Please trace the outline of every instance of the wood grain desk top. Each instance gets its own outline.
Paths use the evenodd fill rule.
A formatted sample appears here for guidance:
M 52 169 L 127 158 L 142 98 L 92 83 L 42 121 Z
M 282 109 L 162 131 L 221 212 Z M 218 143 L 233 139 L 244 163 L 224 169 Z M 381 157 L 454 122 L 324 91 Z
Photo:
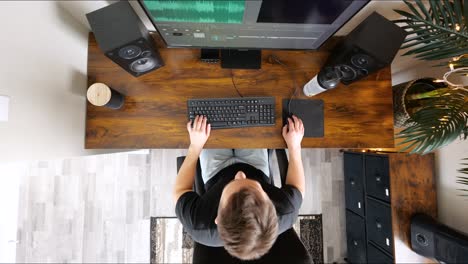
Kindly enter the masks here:
M 289 98 L 294 90 L 293 74 L 298 87 L 295 98 L 308 99 L 302 92 L 302 86 L 317 74 L 329 55 L 327 48 L 315 51 L 262 50 L 262 68 L 258 70 L 238 70 L 222 69 L 219 64 L 211 64 L 200 62 L 200 49 L 173 49 L 163 48 L 159 50 L 165 63 L 164 67 L 136 78 L 131 75 L 107 58 L 98 47 L 93 34 L 90 32 L 88 55 L 88 85 L 97 82 L 101 82 L 126 95 L 124 106 L 118 110 L 96 107 L 87 102 L 85 149 L 112 148 L 186 148 L 190 144 L 186 127 L 187 120 L 186 103 L 188 98 L 239 97 L 231 81 L 231 73 L 238 89 L 242 96 L 276 96 L 276 125 L 271 127 L 259 127 L 213 130 L 205 147 L 210 148 L 282 148 L 286 147 L 281 135 L 282 119 L 281 115 L 283 98 Z M 312 98 L 324 100 L 324 138 L 304 138 L 302 146 L 306 148 L 383 148 L 394 147 L 393 111 L 390 66 L 348 86 L 341 85 L 335 89 L 318 95 Z M 288 68 L 268 59 L 271 54 L 276 55 Z

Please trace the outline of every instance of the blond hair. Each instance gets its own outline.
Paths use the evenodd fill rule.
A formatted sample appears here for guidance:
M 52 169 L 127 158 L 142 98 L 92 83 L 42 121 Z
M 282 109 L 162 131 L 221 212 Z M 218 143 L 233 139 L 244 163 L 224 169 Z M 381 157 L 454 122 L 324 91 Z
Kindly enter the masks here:
M 243 188 L 229 197 L 224 207 L 218 209 L 218 219 L 217 228 L 220 236 L 224 243 L 225 249 L 232 255 L 243 260 L 250 260 L 259 258 L 268 252 L 276 240 L 278 233 L 278 221 L 275 207 L 270 199 L 266 199 L 257 191 L 251 188 Z

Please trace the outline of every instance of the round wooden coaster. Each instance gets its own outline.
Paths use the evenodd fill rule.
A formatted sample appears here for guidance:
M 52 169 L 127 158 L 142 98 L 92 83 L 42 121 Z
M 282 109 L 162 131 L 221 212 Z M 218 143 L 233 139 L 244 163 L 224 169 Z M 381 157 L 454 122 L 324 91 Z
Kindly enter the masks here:
M 110 88 L 106 85 L 102 83 L 94 83 L 88 88 L 87 93 L 87 98 L 90 103 L 96 106 L 103 106 L 105 105 L 110 101 L 112 93 Z

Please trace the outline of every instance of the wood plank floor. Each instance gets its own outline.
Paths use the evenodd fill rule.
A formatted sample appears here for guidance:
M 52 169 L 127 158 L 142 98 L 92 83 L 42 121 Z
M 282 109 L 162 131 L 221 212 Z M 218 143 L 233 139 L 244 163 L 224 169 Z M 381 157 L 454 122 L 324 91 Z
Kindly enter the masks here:
M 17 258 L 18 262 L 149 262 L 150 258 L 150 216 L 174 216 L 174 205 L 170 194 L 176 175 L 176 156 L 185 155 L 186 150 L 172 149 L 156 150 L 102 155 L 31 163 L 27 174 L 21 179 L 19 205 Z M 324 262 L 342 261 L 346 251 L 344 235 L 344 200 L 342 154 L 336 149 L 304 149 L 303 158 L 306 175 L 306 196 L 300 214 L 323 214 Z M 276 166 L 273 175 L 278 175 Z M 279 179 L 275 179 L 275 183 L 280 183 Z M 272 163 L 276 164 L 275 156 Z

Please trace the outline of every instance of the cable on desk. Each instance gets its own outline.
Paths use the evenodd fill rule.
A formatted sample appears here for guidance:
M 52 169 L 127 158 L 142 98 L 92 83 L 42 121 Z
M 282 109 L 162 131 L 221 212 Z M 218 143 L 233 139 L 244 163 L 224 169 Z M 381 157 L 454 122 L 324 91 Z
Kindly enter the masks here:
M 234 78 L 233 71 L 234 70 L 230 69 L 231 79 L 233 86 L 238 94 L 240 96 L 238 97 L 243 97 L 241 93 L 239 91 L 235 83 Z
M 296 78 L 292 69 L 280 60 L 276 55 L 272 54 L 271 54 L 268 59 L 271 64 L 272 62 L 272 60 L 278 64 L 286 68 L 288 71 L 290 75 L 293 82 L 294 89 L 293 92 L 290 97 L 288 103 L 288 114 L 292 113 L 291 112 L 291 107 L 290 107 L 293 97 L 295 97 L 298 89 Z

